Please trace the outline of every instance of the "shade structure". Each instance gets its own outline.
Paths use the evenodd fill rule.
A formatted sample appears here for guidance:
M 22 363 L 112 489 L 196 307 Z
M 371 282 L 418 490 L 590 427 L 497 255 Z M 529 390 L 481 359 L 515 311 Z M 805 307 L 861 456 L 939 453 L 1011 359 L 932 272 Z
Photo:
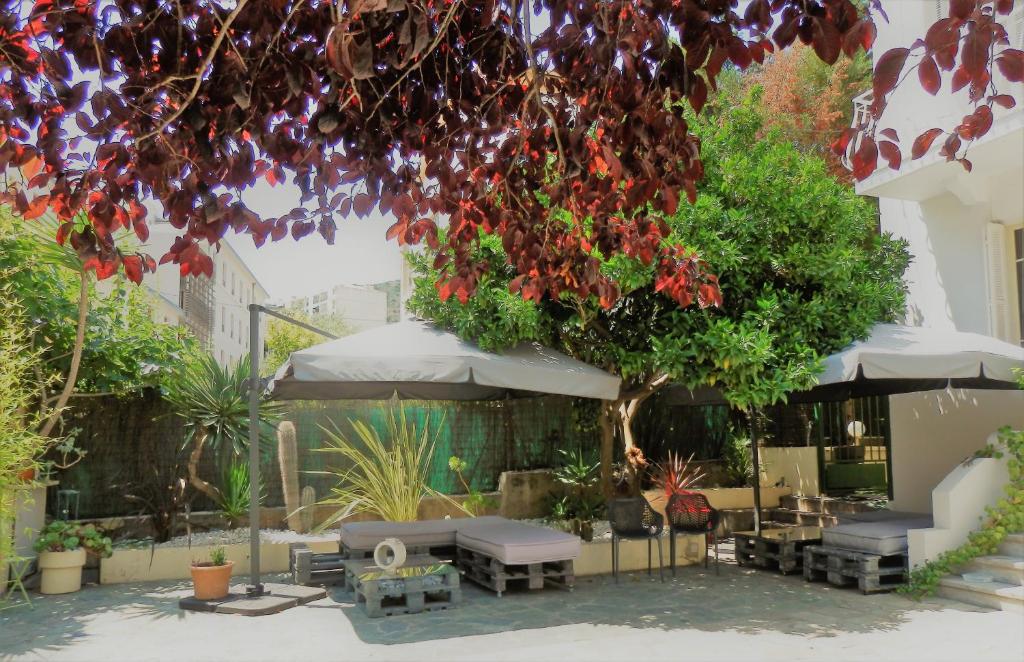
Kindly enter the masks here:
M 525 395 L 550 394 L 611 400 L 617 398 L 621 381 L 618 377 L 534 342 L 525 342 L 501 353 L 484 351 L 474 344 L 424 321 L 406 321 L 372 329 L 295 352 L 279 370 L 269 387 L 271 399 L 389 399 L 395 396 L 405 399 L 453 400 L 484 400 Z
M 875 395 L 891 395 L 949 388 L 989 389 L 1008 390 L 1016 388 L 1015 369 L 1024 371 L 1024 347 L 979 334 L 949 330 L 891 324 L 876 324 L 866 340 L 855 342 L 824 360 L 824 370 L 818 377 L 818 385 L 808 390 L 789 393 L 787 398 L 790 403 L 838 401 Z M 672 405 L 688 405 L 729 404 L 720 391 L 709 386 L 691 390 L 680 387 L 670 387 L 665 394 L 666 402 Z
M 797 403 L 843 400 L 874 395 L 891 395 L 949 388 L 997 389 L 1008 390 L 1017 388 L 1015 370 L 1024 370 L 1024 348 L 980 334 L 950 330 L 889 324 L 876 324 L 866 340 L 855 342 L 825 359 L 823 372 L 818 378 L 818 386 L 808 390 L 789 394 L 787 401 Z M 706 387 L 694 390 L 672 386 L 665 396 L 669 404 L 697 406 L 728 403 L 717 389 Z M 755 470 L 755 530 L 760 530 L 760 513 L 758 456 L 756 443 L 751 446 Z

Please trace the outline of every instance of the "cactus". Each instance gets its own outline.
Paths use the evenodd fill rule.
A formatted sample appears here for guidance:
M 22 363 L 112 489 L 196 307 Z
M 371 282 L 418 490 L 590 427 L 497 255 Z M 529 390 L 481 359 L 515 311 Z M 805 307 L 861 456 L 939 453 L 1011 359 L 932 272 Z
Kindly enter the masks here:
M 316 496 L 315 488 L 308 485 L 301 490 L 301 508 L 300 512 L 301 528 L 303 533 L 307 533 L 313 529 L 314 523 Z
M 289 421 L 282 421 L 278 426 L 277 432 L 278 444 L 278 454 L 287 525 L 290 530 L 301 533 L 302 527 L 302 522 L 298 513 L 300 502 L 296 432 L 295 425 Z

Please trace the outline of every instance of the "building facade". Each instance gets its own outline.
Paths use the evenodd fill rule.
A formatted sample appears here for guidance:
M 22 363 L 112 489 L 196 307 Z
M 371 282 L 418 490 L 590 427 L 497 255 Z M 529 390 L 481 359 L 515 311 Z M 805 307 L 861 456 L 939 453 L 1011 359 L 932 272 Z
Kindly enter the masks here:
M 340 284 L 328 289 L 307 296 L 294 298 L 288 302 L 288 307 L 299 307 L 310 315 L 340 315 L 354 332 L 362 331 L 387 324 L 394 315 L 389 313 L 389 297 L 386 291 L 370 285 L 360 285 Z
M 156 274 L 147 276 L 144 282 L 155 297 L 154 318 L 159 322 L 185 325 L 221 365 L 230 365 L 249 353 L 250 331 L 248 305 L 252 303 L 263 304 L 267 299 L 267 292 L 230 244 L 222 242 L 219 250 L 213 254 L 214 272 L 212 279 L 202 276 L 180 276 L 178 265 L 168 263 L 158 267 Z M 180 233 L 166 222 L 152 223 L 149 240 L 141 248 L 156 259 L 165 254 Z M 261 323 L 260 344 L 259 351 L 262 356 L 265 319 Z
M 913 162 L 905 153 L 902 167 L 898 172 L 883 167 L 856 187 L 859 194 L 878 198 L 881 230 L 907 240 L 913 261 L 905 277 L 908 289 L 906 324 L 980 333 L 1015 343 L 1024 343 L 1024 91 L 1020 84 L 1012 85 L 996 74 L 1000 92 L 1013 94 L 1019 104 L 1011 110 L 997 108 L 993 129 L 971 146 L 967 156 L 974 166 L 970 172 L 938 155 L 944 138 L 940 137 L 926 156 Z M 890 397 L 892 456 L 893 509 L 930 512 L 932 490 L 959 462 L 984 445 L 998 428 L 1004 425 L 1024 426 L 1024 393 L 959 390 L 905 395 Z M 944 87 L 935 98 L 923 90 L 914 76 L 896 90 L 880 122 L 880 128 L 894 128 L 903 141 L 905 152 L 916 136 L 932 127 L 951 128 L 973 110 L 965 91 L 950 94 L 948 74 L 944 74 Z M 878 21 L 878 35 L 873 51 L 876 58 L 891 48 L 910 45 L 910 40 L 925 33 L 935 21 L 948 15 L 948 0 L 887 0 L 884 5 L 890 21 Z M 1024 8 L 1019 3 L 1012 16 L 1002 18 L 1016 47 L 1024 46 Z M 855 102 L 855 119 L 872 102 L 869 94 Z

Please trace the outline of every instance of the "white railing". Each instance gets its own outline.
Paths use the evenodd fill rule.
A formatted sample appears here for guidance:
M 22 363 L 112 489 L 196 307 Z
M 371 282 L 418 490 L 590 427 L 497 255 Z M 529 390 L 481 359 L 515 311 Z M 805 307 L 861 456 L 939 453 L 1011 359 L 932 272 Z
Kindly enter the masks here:
M 851 125 L 854 128 L 859 128 L 867 124 L 871 117 L 870 107 L 873 103 L 873 92 L 869 90 L 853 98 L 853 115 Z

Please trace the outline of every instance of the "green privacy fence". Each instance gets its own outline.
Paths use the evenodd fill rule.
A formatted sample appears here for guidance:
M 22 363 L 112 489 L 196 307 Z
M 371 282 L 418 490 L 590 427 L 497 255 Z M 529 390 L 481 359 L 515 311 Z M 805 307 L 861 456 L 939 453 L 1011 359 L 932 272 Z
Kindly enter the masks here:
M 570 398 L 544 397 L 494 402 L 442 402 L 408 401 L 397 403 L 367 401 L 287 402 L 285 417 L 296 425 L 301 486 L 312 485 L 320 498 L 328 494 L 337 479 L 317 472 L 341 469 L 338 454 L 317 452 L 327 444 L 324 427 L 358 443 L 350 421 L 363 420 L 383 433 L 389 407 L 404 406 L 407 418 L 420 426 L 428 422 L 437 435 L 430 481 L 431 487 L 447 494 L 463 491 L 448 467 L 448 457 L 456 454 L 469 464 L 466 477 L 477 490 L 495 489 L 501 471 L 549 467 L 557 462 L 556 449 L 566 447 L 598 447 L 598 439 L 590 432 L 580 432 L 574 422 L 573 402 Z M 136 514 L 145 510 L 144 504 L 131 496 L 151 496 L 171 476 L 186 476 L 181 423 L 156 394 L 151 393 L 135 399 L 95 398 L 76 407 L 67 427 L 76 431 L 77 445 L 87 453 L 77 465 L 58 473 L 60 488 L 79 491 L 79 517 L 106 517 Z M 283 505 L 275 439 L 265 450 L 261 469 L 267 506 Z M 233 457 L 205 452 L 198 473 L 215 484 Z M 197 496 L 192 503 L 193 510 L 214 509 L 214 505 Z

